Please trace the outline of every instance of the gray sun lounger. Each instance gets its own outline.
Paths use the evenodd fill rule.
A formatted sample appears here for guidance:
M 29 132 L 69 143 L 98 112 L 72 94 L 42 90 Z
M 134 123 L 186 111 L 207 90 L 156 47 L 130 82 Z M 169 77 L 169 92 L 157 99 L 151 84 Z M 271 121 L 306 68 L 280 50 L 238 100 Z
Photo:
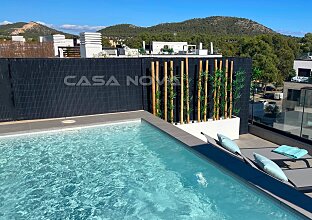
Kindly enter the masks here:
M 308 155 L 306 155 L 299 159 L 292 159 L 282 155 L 271 152 L 271 149 L 275 149 L 273 148 L 265 148 L 261 149 L 241 149 L 241 150 L 243 157 L 247 157 L 255 166 L 257 166 L 253 155 L 253 152 L 257 153 L 264 156 L 273 161 L 284 161 L 288 160 L 291 161 L 298 160 L 302 160 L 307 164 L 308 168 L 292 169 L 287 168 L 287 169 L 281 167 L 281 168 L 287 177 L 289 181 L 289 183 L 299 191 L 304 192 L 312 192 L 312 168 L 311 168 L 309 163 L 306 159 L 312 157 Z
M 304 168 L 302 169 L 295 169 L 283 170 L 283 171 L 288 178 L 290 180 L 297 190 L 304 192 L 311 192 L 312 190 L 312 168 Z
M 256 148 L 244 149 L 240 149 L 242 154 L 234 154 L 231 152 L 220 146 L 219 147 L 219 142 L 210 137 L 202 132 L 202 133 L 207 139 L 207 141 L 225 152 L 234 156 L 239 159 L 243 161 L 247 164 L 269 175 L 269 174 L 260 169 L 255 162 L 253 152 L 260 154 L 272 160 L 298 160 L 302 159 L 304 160 L 311 157 L 310 155 L 306 155 L 299 159 L 292 159 L 282 155 L 270 151 L 275 148 Z M 282 182 L 293 187 L 302 192 L 312 192 L 312 168 L 303 168 L 301 169 L 283 169 L 283 171 L 289 180 L 289 182 Z M 272 176 L 272 178 L 276 178 Z
M 271 151 L 275 149 L 276 148 L 243 148 L 245 149 L 240 149 L 243 154 L 247 157 L 249 158 L 253 158 L 253 153 L 257 153 L 266 157 L 273 161 L 290 161 L 294 162 L 297 161 L 301 161 L 305 162 L 306 166 L 310 169 L 311 165 L 307 159 L 312 159 L 312 156 L 308 154 L 302 157 L 297 159 L 291 158 L 288 157 Z

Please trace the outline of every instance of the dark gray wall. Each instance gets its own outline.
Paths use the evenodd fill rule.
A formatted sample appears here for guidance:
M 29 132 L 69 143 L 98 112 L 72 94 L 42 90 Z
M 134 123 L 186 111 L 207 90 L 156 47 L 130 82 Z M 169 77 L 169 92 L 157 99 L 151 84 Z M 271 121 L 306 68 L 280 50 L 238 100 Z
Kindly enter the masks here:
M 13 99 L 12 100 L 13 92 L 12 87 L 13 85 L 11 80 L 10 67 L 9 63 L 7 59 L 0 59 L 0 121 L 7 121 L 14 120 L 15 118 L 15 111 Z
M 0 121 L 4 121 L 61 117 L 127 111 L 144 109 L 150 111 L 151 105 L 151 90 L 150 86 L 143 86 L 131 84 L 126 86 L 126 76 L 135 77 L 150 75 L 150 63 L 154 58 L 133 58 L 89 59 L 25 59 L 0 59 Z M 241 133 L 248 133 L 248 109 L 251 68 L 251 60 L 247 58 L 227 58 L 234 61 L 234 73 L 239 69 L 245 70 L 246 78 L 243 96 L 238 103 L 241 108 L 240 114 L 241 122 Z M 76 76 L 76 79 L 70 79 L 69 82 L 78 82 L 83 75 L 92 83 L 92 77 L 97 75 L 104 76 L 105 82 L 113 75 L 121 85 L 119 86 L 66 86 L 63 79 L 67 76 Z M 199 59 L 195 58 L 189 58 L 190 95 L 193 96 L 193 105 L 191 102 L 191 108 L 196 110 L 196 85 L 193 84 L 197 81 Z M 169 59 L 173 60 L 175 65 L 174 72 L 179 74 L 181 58 Z M 209 72 L 213 72 L 214 59 L 209 59 Z M 163 62 L 166 59 L 157 59 L 160 63 L 160 72 L 162 75 Z M 211 110 L 212 108 L 212 95 L 210 93 L 209 100 Z M 179 96 L 175 100 L 175 106 L 179 106 Z M 194 110 L 190 118 L 195 119 L 196 111 Z M 179 95 L 179 86 L 174 89 Z M 176 116 L 175 120 L 178 121 L 179 114 L 175 114 Z M 204 64 L 206 59 L 202 59 Z M 211 116 L 212 111 L 208 111 Z M 225 64 L 225 58 L 222 58 Z
M 142 109 L 142 88 L 134 85 L 126 86 L 126 75 L 135 77 L 140 72 L 142 62 L 138 59 L 43 59 L 9 59 L 7 62 L 10 68 L 12 78 L 8 81 L 1 82 L 9 87 L 8 82 L 12 82 L 13 92 L 13 97 L 7 92 L 1 96 L 4 103 L 0 117 L 2 121 L 59 117 L 116 112 Z M 122 86 L 66 86 L 63 78 L 69 75 L 77 77 L 68 81 L 73 82 L 78 82 L 83 75 L 91 82 L 92 76 L 99 75 L 105 75 L 104 80 L 108 80 L 110 76 L 114 76 Z M 1 65 L 1 70 L 8 67 L 5 65 Z M 3 71 L 6 76 L 8 71 Z M 14 104 L 13 109 L 10 107 Z

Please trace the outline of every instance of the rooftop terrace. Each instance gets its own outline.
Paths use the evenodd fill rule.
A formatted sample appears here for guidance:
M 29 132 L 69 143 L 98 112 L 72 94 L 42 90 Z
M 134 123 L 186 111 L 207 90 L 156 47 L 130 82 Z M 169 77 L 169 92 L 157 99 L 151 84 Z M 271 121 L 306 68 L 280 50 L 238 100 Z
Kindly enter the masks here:
M 70 129 L 74 127 L 87 126 L 106 123 L 136 120 L 140 118 L 149 123 L 178 140 L 199 153 L 204 157 L 231 172 L 234 176 L 247 182 L 257 189 L 269 194 L 278 200 L 310 218 L 312 217 L 312 212 L 300 206 L 306 206 L 310 203 L 307 198 L 312 197 L 311 193 L 305 194 L 310 197 L 303 198 L 298 191 L 287 185 L 275 180 L 262 172 L 247 165 L 241 161 L 231 156 L 219 147 L 214 139 L 209 139 L 209 143 L 204 142 L 155 116 L 145 111 L 135 111 L 133 112 L 115 113 L 74 117 L 51 119 L 22 121 L 16 122 L 6 122 L 0 123 L 0 136 L 7 135 L 15 135 L 36 132 L 48 131 L 64 129 Z M 244 134 L 235 142 L 240 146 L 242 151 L 254 148 L 273 148 L 278 145 L 250 134 Z M 300 163 L 287 162 L 288 169 L 300 169 L 306 165 L 304 162 Z M 307 162 L 312 163 L 312 158 L 309 158 Z

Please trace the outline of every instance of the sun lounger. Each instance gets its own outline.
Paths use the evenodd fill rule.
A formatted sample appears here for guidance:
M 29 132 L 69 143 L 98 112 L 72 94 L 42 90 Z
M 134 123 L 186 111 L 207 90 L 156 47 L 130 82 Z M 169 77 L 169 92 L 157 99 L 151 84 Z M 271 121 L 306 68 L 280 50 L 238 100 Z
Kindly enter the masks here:
M 262 155 L 272 160 L 294 160 L 287 157 L 283 155 L 272 152 L 272 149 L 276 148 L 257 148 L 241 149 L 241 154 L 235 153 L 235 154 L 230 152 L 221 146 L 217 146 L 218 142 L 202 132 L 201 132 L 207 139 L 208 142 L 221 149 L 225 152 L 234 156 L 239 159 L 244 161 L 247 164 L 262 172 L 267 173 L 262 170 L 259 167 L 256 163 L 253 154 L 254 152 Z M 288 178 L 289 182 L 282 182 L 292 186 L 299 191 L 306 192 L 312 192 L 312 168 L 305 168 L 303 169 L 286 169 L 288 170 L 283 169 L 283 171 Z M 311 157 L 310 155 L 306 155 L 301 158 L 295 160 L 303 160 Z M 276 178 L 272 176 L 272 178 Z
M 283 170 L 285 174 L 295 187 L 298 190 L 304 192 L 312 192 L 312 168 L 304 168 L 302 169 L 295 169 Z
M 253 157 L 253 153 L 257 153 L 262 155 L 274 161 L 290 161 L 294 162 L 297 161 L 301 161 L 305 162 L 306 166 L 310 168 L 311 166 L 308 160 L 306 159 L 312 159 L 312 156 L 308 154 L 307 154 L 300 158 L 296 159 L 287 157 L 287 156 L 273 152 L 273 150 L 276 148 L 243 148 L 245 149 L 241 149 L 241 151 L 246 157 L 251 158 Z

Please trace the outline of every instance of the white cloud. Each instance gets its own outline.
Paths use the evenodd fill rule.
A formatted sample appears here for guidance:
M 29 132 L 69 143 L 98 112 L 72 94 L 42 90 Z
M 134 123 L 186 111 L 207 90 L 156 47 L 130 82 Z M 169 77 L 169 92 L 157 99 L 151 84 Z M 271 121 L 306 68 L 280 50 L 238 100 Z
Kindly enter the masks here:
M 52 24 L 48 24 L 44 22 L 40 21 L 36 21 L 36 23 L 49 27 L 51 27 L 51 28 L 55 26 Z
M 300 37 L 304 36 L 307 32 L 301 31 L 295 31 L 281 30 L 277 30 L 277 32 L 285 35 L 297 36 Z
M 105 26 L 98 26 L 82 25 L 66 24 L 64 24 L 59 26 L 60 29 L 65 30 L 77 32 L 80 31 L 78 32 L 91 31 L 95 31 L 105 28 Z
M 6 21 L 2 21 L 4 22 L 0 22 L 0 25 L 4 25 L 11 24 L 14 22 Z

